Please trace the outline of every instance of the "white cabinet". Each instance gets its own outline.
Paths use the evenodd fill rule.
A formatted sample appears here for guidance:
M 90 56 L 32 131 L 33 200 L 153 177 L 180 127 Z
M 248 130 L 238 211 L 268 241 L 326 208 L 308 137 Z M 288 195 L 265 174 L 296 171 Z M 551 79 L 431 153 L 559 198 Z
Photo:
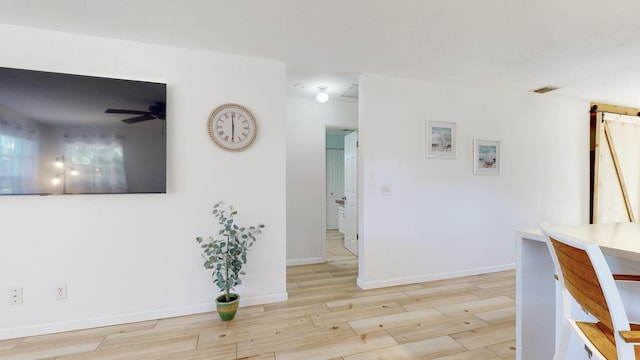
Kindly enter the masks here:
M 338 229 L 340 233 L 344 234 L 344 221 L 345 209 L 343 204 L 338 204 Z

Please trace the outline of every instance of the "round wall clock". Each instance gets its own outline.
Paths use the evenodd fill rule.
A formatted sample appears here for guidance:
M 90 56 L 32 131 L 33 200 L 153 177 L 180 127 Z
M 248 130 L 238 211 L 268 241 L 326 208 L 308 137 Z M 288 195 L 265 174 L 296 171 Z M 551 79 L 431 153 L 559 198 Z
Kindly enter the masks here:
M 219 106 L 212 111 L 209 117 L 208 124 L 208 131 L 211 138 L 217 145 L 226 150 L 231 151 L 240 151 L 244 150 L 254 142 L 257 132 L 257 125 L 255 119 L 250 111 L 243 106 L 231 103 L 227 103 Z

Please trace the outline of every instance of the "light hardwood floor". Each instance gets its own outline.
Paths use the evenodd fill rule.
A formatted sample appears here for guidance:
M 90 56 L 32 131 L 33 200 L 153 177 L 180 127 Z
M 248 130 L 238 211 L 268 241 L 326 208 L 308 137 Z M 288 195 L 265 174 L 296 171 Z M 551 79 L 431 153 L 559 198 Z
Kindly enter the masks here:
M 289 302 L 241 308 L 235 319 L 227 323 L 220 321 L 215 313 L 209 313 L 56 334 L 0 341 L 0 359 L 15 360 L 30 359 L 106 359 L 205 360 L 250 359 L 304 360 L 315 359 L 348 360 L 381 359 L 495 360 L 515 358 L 515 273 L 511 271 L 365 291 L 356 287 L 357 259 L 343 248 L 340 234 L 331 230 L 328 234 L 327 260 L 325 264 L 290 267 L 287 274 Z

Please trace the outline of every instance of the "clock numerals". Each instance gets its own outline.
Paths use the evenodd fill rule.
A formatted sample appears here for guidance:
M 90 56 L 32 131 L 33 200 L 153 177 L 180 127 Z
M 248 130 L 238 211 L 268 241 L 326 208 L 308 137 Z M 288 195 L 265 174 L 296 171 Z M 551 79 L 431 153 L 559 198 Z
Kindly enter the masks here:
M 239 142 L 243 141 L 248 138 L 249 133 L 249 129 L 250 128 L 247 127 L 243 128 L 241 133 L 237 136 Z

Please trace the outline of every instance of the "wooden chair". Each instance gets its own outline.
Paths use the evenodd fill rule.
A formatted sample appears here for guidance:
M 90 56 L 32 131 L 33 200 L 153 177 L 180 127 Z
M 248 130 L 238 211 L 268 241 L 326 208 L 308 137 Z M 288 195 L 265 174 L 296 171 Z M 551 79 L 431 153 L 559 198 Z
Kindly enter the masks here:
M 547 239 L 547 244 L 558 273 L 558 278 L 562 291 L 562 318 L 561 332 L 555 355 L 553 360 L 566 360 L 570 334 L 575 333 L 596 358 L 609 360 L 614 359 L 625 360 L 640 359 L 640 340 L 640 326 L 630 324 L 619 292 L 612 274 L 599 246 L 576 239 L 557 231 L 546 224 L 542 224 L 541 228 Z M 571 318 L 573 298 L 587 312 L 593 317 L 594 321 L 582 321 Z

